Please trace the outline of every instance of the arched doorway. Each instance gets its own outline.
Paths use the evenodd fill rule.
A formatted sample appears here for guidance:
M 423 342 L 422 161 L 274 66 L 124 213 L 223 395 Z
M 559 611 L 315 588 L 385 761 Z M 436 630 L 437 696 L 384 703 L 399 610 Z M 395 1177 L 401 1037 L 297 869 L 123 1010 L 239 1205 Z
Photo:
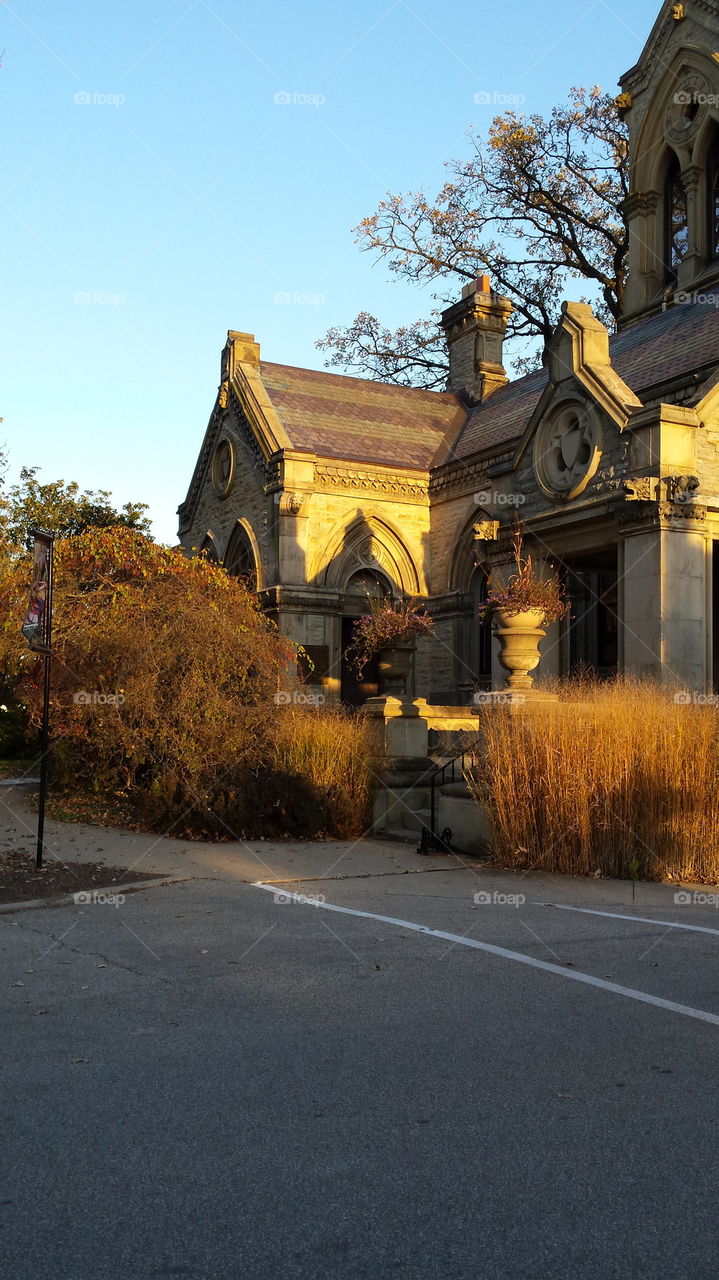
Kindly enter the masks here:
M 362 568 L 351 575 L 346 584 L 341 625 L 341 701 L 350 706 L 360 706 L 370 697 L 378 696 L 380 691 L 376 657 L 371 659 L 365 668 L 361 679 L 345 657 L 345 653 L 353 638 L 354 628 L 358 618 L 370 611 L 370 602 L 380 602 L 391 597 L 391 585 L 383 574 L 372 568 Z

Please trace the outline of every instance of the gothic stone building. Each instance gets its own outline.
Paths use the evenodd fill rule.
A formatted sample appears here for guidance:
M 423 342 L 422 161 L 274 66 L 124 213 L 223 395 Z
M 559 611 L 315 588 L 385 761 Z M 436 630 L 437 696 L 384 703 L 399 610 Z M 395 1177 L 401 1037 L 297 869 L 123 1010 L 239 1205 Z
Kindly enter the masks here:
M 548 630 L 538 677 L 566 673 L 580 663 L 606 674 L 618 669 L 703 692 L 719 686 L 719 2 L 692 0 L 682 5 L 664 3 L 639 63 L 623 76 L 618 107 L 627 117 L 631 149 L 631 188 L 625 210 L 630 232 L 630 276 L 623 319 L 613 336 L 584 303 L 566 302 L 541 370 L 511 382 L 505 374 L 501 347 L 511 306 L 482 276 L 443 315 L 451 368 L 447 392 L 430 392 L 265 362 L 253 335 L 230 331 L 222 357 L 221 383 L 186 500 L 180 508 L 180 537 L 188 552 L 203 551 L 253 582 L 282 631 L 306 648 L 313 663 L 311 679 L 329 696 L 355 701 L 375 691 L 371 670 L 359 688 L 342 656 L 355 618 L 367 608 L 367 595 L 403 594 L 424 599 L 436 621 L 435 637 L 417 646 L 413 692 L 439 704 L 466 704 L 474 689 L 502 683 L 490 632 L 475 617 L 489 574 L 508 564 L 508 530 L 518 509 L 537 565 L 561 568 L 571 600 L 571 618 Z

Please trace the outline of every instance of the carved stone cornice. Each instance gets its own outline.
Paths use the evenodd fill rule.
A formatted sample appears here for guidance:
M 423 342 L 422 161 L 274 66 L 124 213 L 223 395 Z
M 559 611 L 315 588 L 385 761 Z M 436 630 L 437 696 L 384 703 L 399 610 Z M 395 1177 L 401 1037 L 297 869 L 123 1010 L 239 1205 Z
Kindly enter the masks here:
M 696 496 L 700 487 L 699 477 L 689 475 L 663 477 L 660 481 L 655 477 L 639 477 L 626 480 L 623 485 L 623 494 L 616 499 L 615 516 L 620 533 L 628 534 L 654 530 L 669 530 L 700 531 L 706 524 L 708 507 L 697 500 Z
M 684 506 L 695 503 L 700 486 L 700 480 L 696 475 L 665 476 L 661 482 L 665 489 L 667 502 Z
M 492 459 L 487 466 L 487 475 L 490 477 L 495 477 L 513 470 L 515 462 L 518 441 L 515 441 L 510 449 L 506 450 Z
M 492 573 L 495 569 L 504 569 L 516 565 L 515 551 L 512 531 L 508 528 L 502 531 L 496 541 L 484 544 L 482 550 L 481 565 Z
M 430 498 L 440 498 L 457 489 L 465 488 L 470 489 L 475 488 L 487 479 L 487 464 L 485 460 L 468 464 L 456 465 L 434 472 L 431 477 L 429 485 Z
M 654 191 L 641 192 L 636 191 L 629 194 L 621 204 L 621 209 L 626 219 L 632 220 L 637 217 L 653 214 L 658 207 L 659 197 L 658 193 Z
M 282 482 L 282 463 L 281 459 L 277 457 L 273 457 L 267 464 L 266 469 L 266 482 L 264 489 L 266 494 L 270 493 L 275 489 L 281 488 Z
M 393 498 L 423 502 L 428 501 L 429 487 L 428 480 L 419 475 L 405 474 L 351 468 L 339 465 L 316 464 L 314 474 L 314 488 L 326 492 L 342 492 L 372 496 Z
M 697 503 L 693 503 L 689 505 L 680 506 L 675 503 L 658 503 L 658 510 L 661 527 L 666 528 L 688 528 L 694 526 L 702 526 L 706 524 L 707 516 L 707 507 Z
M 341 594 L 336 592 L 321 592 L 311 586 L 274 584 L 259 593 L 262 608 L 272 612 L 282 609 L 294 609 L 302 612 L 307 611 L 335 616 L 341 611 L 342 604 Z

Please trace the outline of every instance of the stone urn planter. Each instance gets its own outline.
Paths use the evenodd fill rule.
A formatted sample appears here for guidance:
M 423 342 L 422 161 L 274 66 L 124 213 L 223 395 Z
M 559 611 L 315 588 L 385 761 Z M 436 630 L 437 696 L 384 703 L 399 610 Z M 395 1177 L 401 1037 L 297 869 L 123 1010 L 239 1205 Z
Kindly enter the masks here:
M 544 619 L 543 610 L 535 609 L 513 613 L 497 608 L 495 612 L 495 630 L 500 640 L 501 647 L 499 657 L 500 664 L 510 673 L 507 679 L 508 688 L 517 690 L 530 689 L 534 681 L 529 673 L 536 668 L 540 660 L 539 642 L 545 637 L 546 633 L 542 626 Z
M 381 691 L 383 695 L 401 698 L 407 695 L 407 682 L 411 669 L 414 646 L 408 645 L 383 648 L 378 654 L 377 665 Z

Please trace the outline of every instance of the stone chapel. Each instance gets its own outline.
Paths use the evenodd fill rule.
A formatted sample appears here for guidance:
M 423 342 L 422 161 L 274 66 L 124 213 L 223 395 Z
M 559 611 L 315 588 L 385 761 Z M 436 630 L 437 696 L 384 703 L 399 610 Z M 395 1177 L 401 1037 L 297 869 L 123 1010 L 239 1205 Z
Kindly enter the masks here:
M 505 374 L 502 344 L 512 304 L 480 276 L 442 316 L 451 367 L 446 392 L 425 391 L 268 362 L 252 334 L 230 331 L 222 354 L 221 382 L 186 499 L 179 509 L 180 539 L 189 554 L 202 552 L 253 583 L 264 608 L 311 659 L 309 680 L 329 698 L 356 703 L 377 692 L 371 669 L 360 686 L 343 657 L 356 618 L 367 609 L 367 597 L 406 595 L 422 599 L 436 621 L 435 635 L 418 643 L 410 694 L 444 706 L 468 704 L 474 691 L 503 684 L 491 630 L 476 620 L 489 575 L 510 563 L 509 532 L 518 509 L 534 563 L 564 574 L 572 615 L 547 630 L 537 680 L 582 666 L 607 675 L 619 670 L 700 692 L 719 689 L 719 2 L 688 0 L 685 4 L 664 3 L 638 63 L 623 76 L 617 104 L 630 129 L 631 189 L 624 209 L 630 232 L 630 271 L 623 318 L 613 335 L 583 303 L 565 302 L 542 368 L 514 381 Z

